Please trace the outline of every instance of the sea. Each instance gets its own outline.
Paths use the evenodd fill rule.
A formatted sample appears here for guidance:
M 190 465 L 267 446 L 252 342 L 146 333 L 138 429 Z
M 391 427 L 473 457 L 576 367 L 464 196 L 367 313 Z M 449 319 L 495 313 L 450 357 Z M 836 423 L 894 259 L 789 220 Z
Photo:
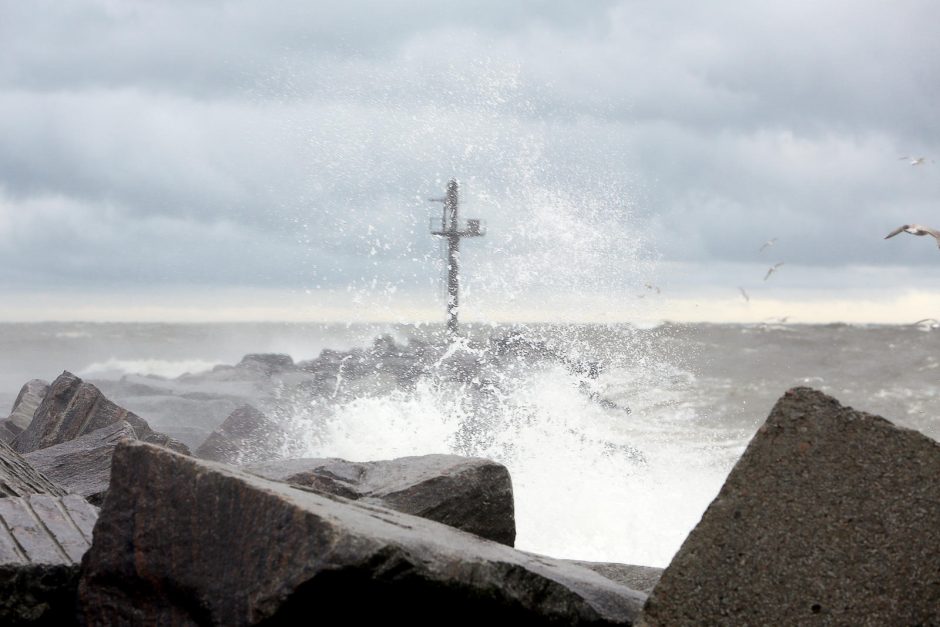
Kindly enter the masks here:
M 128 392 L 126 382 L 146 382 L 154 388 L 202 390 L 207 397 L 219 392 L 213 380 L 196 377 L 251 353 L 287 354 L 296 362 L 375 346 L 377 337 L 401 348 L 421 343 L 452 342 L 443 352 L 485 364 L 478 373 L 445 381 L 431 367 L 402 388 L 395 377 L 372 376 L 369 383 L 340 392 L 344 382 L 337 378 L 312 412 L 309 401 L 285 396 L 279 412 L 299 430 L 291 452 L 293 456 L 336 457 L 359 461 L 435 453 L 469 454 L 493 458 L 510 468 L 516 501 L 517 548 L 563 558 L 665 566 L 693 528 L 776 401 L 790 387 L 807 386 L 822 390 L 846 404 L 940 440 L 940 330 L 933 320 L 916 325 L 705 324 L 609 325 L 466 325 L 463 338 L 447 339 L 437 325 L 280 323 L 163 324 L 153 323 L 0 323 L 0 408 L 11 407 L 20 387 L 33 377 L 51 381 L 65 369 L 101 386 L 112 399 L 147 419 L 155 429 L 214 428 L 224 416 L 188 409 L 189 405 L 160 406 L 161 401 Z M 529 356 L 489 361 L 486 352 L 497 337 L 525 338 Z

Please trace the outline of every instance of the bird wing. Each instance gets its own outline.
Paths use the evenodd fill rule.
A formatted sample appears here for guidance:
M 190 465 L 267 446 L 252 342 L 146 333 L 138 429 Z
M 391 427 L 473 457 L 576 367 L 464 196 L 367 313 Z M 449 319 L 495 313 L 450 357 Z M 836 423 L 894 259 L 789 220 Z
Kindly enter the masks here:
M 774 269 L 776 269 L 785 264 L 785 262 L 779 262 L 774 265 Z
M 739 289 L 746 301 L 749 302 L 749 296 L 747 292 L 741 287 L 739 287 Z
M 897 228 L 891 232 L 887 235 L 886 235 L 884 239 L 887 239 L 893 237 L 908 228 L 910 226 L 905 224 Z
M 769 268 L 764 278 L 765 281 L 770 277 L 773 272 L 774 272 L 775 268 L 771 267 L 772 268 Z
M 939 247 L 940 247 L 940 231 L 929 227 L 920 227 L 922 230 L 931 235 L 936 239 Z

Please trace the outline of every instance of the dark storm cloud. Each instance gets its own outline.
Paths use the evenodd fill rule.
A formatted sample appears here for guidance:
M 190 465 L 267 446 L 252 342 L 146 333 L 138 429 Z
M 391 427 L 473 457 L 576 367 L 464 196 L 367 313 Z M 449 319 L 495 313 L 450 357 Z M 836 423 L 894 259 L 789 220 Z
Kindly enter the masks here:
M 911 167 L 897 158 L 909 154 L 940 158 L 938 40 L 933 33 L 940 11 L 933 2 L 847 3 L 513 2 L 343 2 L 123 2 L 112 0 L 25 3 L 0 0 L 0 279 L 9 284 L 53 285 L 71 281 L 328 286 L 384 280 L 418 285 L 435 272 L 436 244 L 427 234 L 428 202 L 453 175 L 463 179 L 468 215 L 485 217 L 492 228 L 485 244 L 466 249 L 467 258 L 507 284 L 536 287 L 542 280 L 566 286 L 585 282 L 577 273 L 603 278 L 599 291 L 634 281 L 613 270 L 651 258 L 655 246 L 665 260 L 749 262 L 764 239 L 779 236 L 778 251 L 794 264 L 934 264 L 937 251 L 919 241 L 883 245 L 882 233 L 908 220 L 940 224 L 940 163 Z M 559 256 L 580 259 L 559 269 Z

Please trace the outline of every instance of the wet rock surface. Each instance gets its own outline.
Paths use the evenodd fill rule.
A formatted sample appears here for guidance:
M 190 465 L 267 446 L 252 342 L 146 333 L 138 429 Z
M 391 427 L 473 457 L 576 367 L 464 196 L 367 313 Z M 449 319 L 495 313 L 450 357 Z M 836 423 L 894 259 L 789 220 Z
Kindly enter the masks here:
M 478 624 L 482 621 L 525 624 L 631 624 L 646 597 L 590 570 L 558 560 L 533 556 L 421 518 L 277 482 L 140 443 L 122 443 L 115 452 L 111 490 L 94 531 L 94 544 L 85 557 L 79 590 L 79 610 L 85 621 L 98 624 L 286 624 L 315 616 L 338 617 L 351 624 L 364 621 L 427 625 Z
M 0 421 L 0 441 L 7 443 L 11 443 L 22 431 L 8 420 Z
M 257 463 L 265 460 L 276 459 L 282 456 L 289 436 L 281 426 L 250 405 L 242 405 L 233 412 L 207 439 L 195 452 L 196 456 L 204 459 L 238 465 Z
M 940 617 L 940 443 L 914 431 L 897 427 L 883 418 L 841 406 L 836 400 L 810 388 L 793 388 L 778 401 L 764 425 L 759 429 L 717 496 L 665 571 L 646 604 L 642 625 L 726 624 L 883 625 L 939 625 Z
M 26 453 L 72 440 L 85 434 L 121 421 L 130 423 L 140 438 L 145 440 L 155 435 L 147 422 L 135 414 L 117 405 L 106 398 L 97 387 L 66 371 L 54 381 L 37 409 L 29 426 L 14 439 L 13 448 L 21 453 Z M 188 453 L 186 446 L 168 438 L 159 443 L 184 453 Z M 156 434 L 157 441 L 162 439 Z
M 127 421 L 121 421 L 64 443 L 24 454 L 24 458 L 39 471 L 72 493 L 82 495 L 93 505 L 100 505 L 106 495 L 110 479 L 111 461 L 114 449 L 118 443 L 126 439 L 136 440 L 137 436 L 132 426 Z
M 430 519 L 512 547 L 515 537 L 514 502 L 510 475 L 506 467 L 490 460 L 449 455 L 427 455 L 360 463 L 336 459 L 298 459 L 278 461 L 246 468 L 250 472 L 271 479 L 308 487 L 324 492 L 389 508 L 404 513 Z
M 81 558 L 90 545 L 97 510 L 80 497 L 75 495 L 56 497 L 45 495 L 36 495 L 28 497 L 0 499 L 0 625 L 75 625 L 75 602 Z
M 34 467 L 20 455 L 6 442 L 0 441 L 0 497 L 23 497 L 34 494 L 47 494 L 57 496 L 66 495 L 66 490 L 54 482 Z

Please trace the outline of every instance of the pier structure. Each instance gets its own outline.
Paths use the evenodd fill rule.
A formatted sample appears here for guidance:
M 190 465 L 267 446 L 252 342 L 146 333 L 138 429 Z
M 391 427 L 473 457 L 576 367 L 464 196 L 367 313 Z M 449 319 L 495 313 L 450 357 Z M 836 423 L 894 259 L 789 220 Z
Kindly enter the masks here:
M 445 238 L 447 245 L 447 303 L 446 308 L 448 333 L 456 335 L 458 331 L 459 291 L 459 267 L 460 239 L 470 237 L 479 237 L 485 235 L 485 224 L 479 219 L 468 219 L 462 223 L 459 214 L 459 187 L 456 179 L 451 179 L 448 184 L 445 196 L 440 198 L 430 198 L 429 201 L 444 203 L 440 221 L 435 217 L 431 219 L 430 230 L 432 235 Z

